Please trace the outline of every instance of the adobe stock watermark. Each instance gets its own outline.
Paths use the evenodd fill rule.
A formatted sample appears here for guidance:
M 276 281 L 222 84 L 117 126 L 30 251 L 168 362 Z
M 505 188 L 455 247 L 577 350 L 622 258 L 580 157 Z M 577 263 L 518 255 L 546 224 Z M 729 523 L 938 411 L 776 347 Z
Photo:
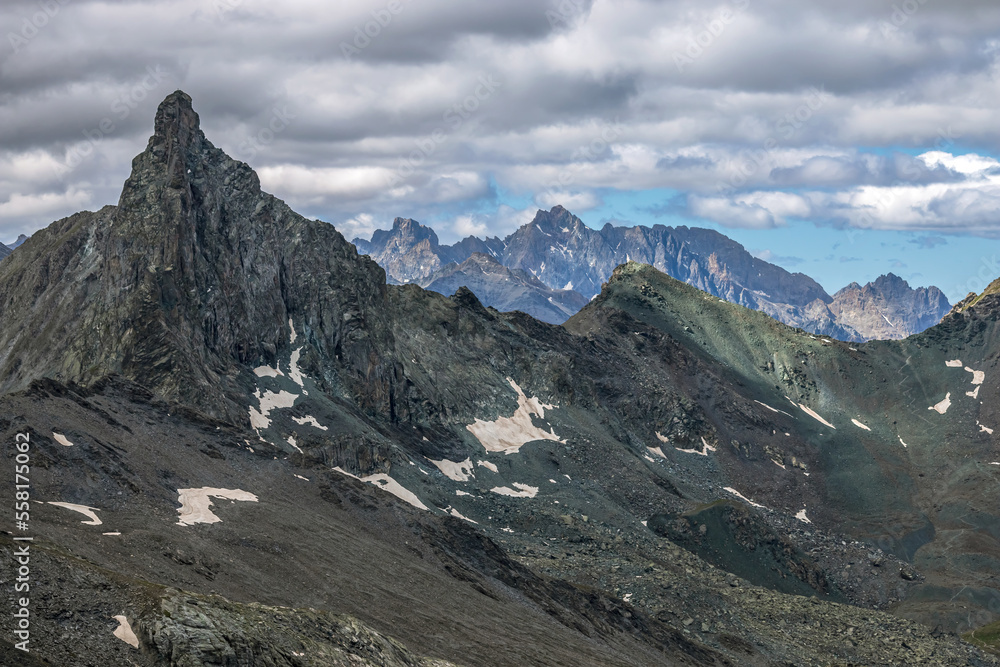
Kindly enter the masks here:
M 554 29 L 561 26 L 568 27 L 580 16 L 584 14 L 585 8 L 583 0 L 561 0 L 555 9 L 546 10 L 545 15 L 549 23 L 550 27 Z
M 19 641 L 14 644 L 15 648 L 24 652 L 29 652 L 31 615 L 30 606 L 30 547 L 33 537 L 23 534 L 30 531 L 30 505 L 31 495 L 30 474 L 30 433 L 17 433 L 14 440 L 15 484 L 14 525 L 21 534 L 14 536 L 15 546 L 12 564 L 16 575 L 13 590 L 13 599 L 15 610 L 12 614 L 13 620 L 12 633 Z
M 883 36 L 886 37 L 893 33 L 898 33 L 919 11 L 923 6 L 927 4 L 928 0 L 903 0 L 902 2 L 892 5 L 892 11 L 889 21 L 883 20 L 879 22 L 879 28 Z
M 229 13 L 239 8 L 244 4 L 244 0 L 212 0 L 211 4 L 215 14 L 215 19 L 220 20 L 224 19 Z
M 126 120 L 139 105 L 169 77 L 169 73 L 160 66 L 156 65 L 147 67 L 145 76 L 129 90 L 115 99 L 109 107 L 110 115 L 103 117 L 95 127 L 82 131 L 85 141 L 70 148 L 64 161 L 56 167 L 57 175 L 63 176 L 78 167 L 86 158 L 90 157 L 105 139 L 116 132 L 121 123 Z
M 279 134 L 286 130 L 297 116 L 287 105 L 280 107 L 276 105 L 272 107 L 268 121 L 254 133 L 245 137 L 238 147 L 239 154 L 248 162 L 252 161 L 262 150 L 273 143 Z
M 963 300 L 970 294 L 980 294 L 995 280 L 1000 277 L 1000 262 L 996 254 L 989 257 L 983 255 L 980 259 L 978 270 L 963 283 L 957 284 L 945 294 L 951 304 L 955 304 Z
M 897 200 L 895 189 L 910 186 L 923 181 L 930 171 L 927 165 L 923 161 L 915 160 L 904 164 L 901 169 L 903 178 L 896 179 L 888 186 L 880 189 L 871 206 L 862 211 L 858 217 L 851 221 L 851 225 L 844 231 L 849 243 L 854 243 L 868 231 L 879 227 L 879 222 L 872 210 L 885 210 L 891 207 Z M 945 127 L 939 127 L 936 132 L 937 137 L 932 147 L 934 150 L 945 151 L 951 148 L 961 136 L 949 125 Z
M 713 46 L 716 42 L 736 20 L 740 12 L 745 11 L 750 5 L 750 0 L 736 0 L 731 7 L 725 7 L 721 9 L 711 18 L 703 22 L 703 28 L 696 32 L 692 28 L 688 32 L 688 45 L 681 51 L 674 51 L 673 60 L 679 73 L 683 74 L 686 68 L 692 65 L 709 49 Z
M 387 177 L 387 186 L 394 187 L 413 175 L 437 150 L 439 146 L 447 142 L 452 133 L 456 131 L 488 100 L 503 86 L 502 82 L 493 75 L 481 75 L 478 79 L 478 84 L 472 93 L 443 112 L 442 119 L 446 126 L 437 128 L 428 136 L 414 140 L 416 148 L 406 155 L 399 158 L 398 167 Z
M 609 149 L 626 131 L 617 116 L 611 124 L 606 125 L 594 139 L 574 150 L 570 157 L 570 164 L 595 161 Z M 572 186 L 576 180 L 574 173 L 567 165 L 559 173 L 553 181 L 548 184 L 546 188 L 536 196 L 536 200 L 541 201 L 552 198 L 563 193 L 567 187 Z
M 390 0 L 385 7 L 371 12 L 372 20 L 368 21 L 362 25 L 355 26 L 353 39 L 350 43 L 344 40 L 340 44 L 340 49 L 345 59 L 349 60 L 358 55 L 372 44 L 393 21 L 395 17 L 402 13 L 412 0 Z
M 38 10 L 27 16 L 23 17 L 17 32 L 12 31 L 8 32 L 8 39 L 15 54 L 28 45 L 30 41 L 36 37 L 60 12 L 63 7 L 72 0 L 40 0 L 37 4 Z
M 774 152 L 781 146 L 781 140 L 787 141 L 793 138 L 798 131 L 808 123 L 825 104 L 831 96 L 822 87 L 812 87 L 807 90 L 807 94 L 802 104 L 784 114 L 775 125 L 776 133 L 768 137 L 758 149 L 742 149 L 737 159 L 735 169 L 730 169 L 732 173 L 728 180 L 717 185 L 717 192 L 724 192 L 743 187 L 762 168 L 771 163 Z

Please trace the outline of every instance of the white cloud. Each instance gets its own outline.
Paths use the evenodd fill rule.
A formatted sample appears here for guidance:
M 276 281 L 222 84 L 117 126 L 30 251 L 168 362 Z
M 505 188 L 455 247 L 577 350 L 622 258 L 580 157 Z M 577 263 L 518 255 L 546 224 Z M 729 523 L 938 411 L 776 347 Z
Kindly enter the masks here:
M 545 191 L 536 196 L 535 201 L 541 208 L 549 209 L 557 205 L 561 205 L 574 212 L 584 212 L 602 205 L 601 199 L 591 191 Z
M 727 5 L 684 0 L 586 0 L 554 27 L 545 15 L 565 0 L 511 0 L 501 3 L 410 2 L 349 59 L 342 50 L 386 3 L 382 0 L 335 4 L 298 0 L 276 9 L 273 1 L 245 0 L 226 12 L 203 0 L 138 0 L 128 3 L 73 0 L 19 51 L 6 57 L 0 77 L 0 146 L 0 201 L 10 201 L 0 232 L 35 229 L 74 211 L 84 191 L 91 206 L 114 202 L 132 157 L 144 148 L 156 102 L 178 86 L 192 95 L 211 141 L 258 169 L 265 187 L 309 215 L 364 228 L 400 216 L 443 219 L 446 235 L 478 229 L 498 234 L 510 224 L 508 216 L 471 213 L 495 208 L 498 190 L 547 206 L 558 203 L 580 212 L 602 205 L 596 192 L 668 188 L 691 194 L 689 212 L 731 227 L 770 227 L 798 217 L 891 228 L 927 228 L 952 233 L 990 234 L 996 184 L 987 172 L 989 159 L 951 156 L 956 144 L 1000 155 L 1000 129 L 997 125 L 1000 9 L 996 2 L 925 3 L 896 30 L 883 30 L 894 9 L 860 0 L 824 4 L 756 0 L 735 14 L 682 69 L 674 61 Z M 106 117 L 115 119 L 115 131 L 61 180 L 48 173 Z M 112 106 L 142 81 L 149 66 L 161 66 L 170 74 L 120 119 Z M 242 150 L 245 141 L 265 128 L 276 106 L 292 111 L 289 125 L 258 150 Z M 0 4 L 0 23 L 16 27 L 37 4 L 25 1 Z M 453 111 L 478 91 L 484 92 L 473 111 Z M 900 150 L 932 149 L 922 162 Z M 402 170 L 416 149 L 423 157 Z M 481 90 L 483 77 L 497 84 Z

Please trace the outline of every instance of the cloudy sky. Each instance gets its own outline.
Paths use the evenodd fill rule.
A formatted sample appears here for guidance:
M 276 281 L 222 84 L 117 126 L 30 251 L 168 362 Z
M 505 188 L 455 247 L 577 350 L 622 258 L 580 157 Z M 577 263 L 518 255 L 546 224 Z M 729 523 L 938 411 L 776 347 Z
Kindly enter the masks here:
M 264 187 L 304 214 L 331 222 L 349 238 L 390 226 L 395 216 L 412 217 L 433 226 L 445 242 L 471 234 L 504 236 L 531 219 L 537 208 L 562 204 L 589 223 L 710 226 L 738 240 L 760 257 L 817 278 L 829 291 L 891 271 L 918 285 L 938 284 L 953 301 L 1000 275 L 1000 88 L 1000 5 L 993 0 L 733 0 L 726 2 L 683 0 L 385 0 L 332 3 L 315 0 L 4 0 L 0 13 L 0 241 L 7 242 L 78 210 L 115 203 L 133 157 L 145 147 L 157 103 L 178 87 L 191 95 L 211 141 L 258 170 Z

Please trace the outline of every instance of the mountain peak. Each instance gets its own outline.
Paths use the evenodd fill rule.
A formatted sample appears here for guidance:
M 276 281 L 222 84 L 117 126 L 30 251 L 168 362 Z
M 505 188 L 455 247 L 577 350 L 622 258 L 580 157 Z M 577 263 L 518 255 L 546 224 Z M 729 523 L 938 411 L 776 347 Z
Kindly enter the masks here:
M 432 246 L 436 247 L 439 243 L 438 237 L 433 229 L 413 219 L 398 217 L 394 219 L 391 235 L 396 237 L 398 241 L 407 245 L 417 243 L 424 240 L 429 240 Z M 373 235 L 373 242 L 375 238 Z
M 575 215 L 561 205 L 557 205 L 548 211 L 539 209 L 533 219 L 527 226 L 536 228 L 547 233 L 561 233 L 563 234 L 575 231 L 579 225 L 584 224 Z
M 889 286 L 902 287 L 909 288 L 909 285 L 906 280 L 890 272 L 890 273 L 880 276 L 871 284 L 877 288 L 883 288 Z
M 162 101 L 157 110 L 154 123 L 154 139 L 166 140 L 177 139 L 181 145 L 189 145 L 191 137 L 196 137 L 201 134 L 199 115 L 193 110 L 192 98 L 181 90 L 177 90 L 169 95 Z

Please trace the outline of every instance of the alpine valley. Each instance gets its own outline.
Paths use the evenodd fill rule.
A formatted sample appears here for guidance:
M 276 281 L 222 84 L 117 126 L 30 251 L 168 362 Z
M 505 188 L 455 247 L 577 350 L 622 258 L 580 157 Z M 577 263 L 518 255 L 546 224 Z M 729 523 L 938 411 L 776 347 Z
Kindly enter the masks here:
M 0 433 L 12 480 L 18 442 L 30 442 L 30 522 L 2 538 L 4 563 L 30 550 L 30 653 L 7 631 L 0 642 L 2 664 L 27 666 L 614 665 L 996 665 L 995 627 L 967 634 L 1000 619 L 1000 461 L 993 430 L 1000 427 L 1000 295 L 995 288 L 962 303 L 935 325 L 902 340 L 853 341 L 902 335 L 939 319 L 945 301 L 929 290 L 916 297 L 894 276 L 831 297 L 810 280 L 749 257 L 736 245 L 704 229 L 588 229 L 564 209 L 552 209 L 505 241 L 472 239 L 444 249 L 429 230 L 405 219 L 377 237 L 359 251 L 329 224 L 304 218 L 261 189 L 255 172 L 208 142 L 187 94 L 177 91 L 162 101 L 146 150 L 135 158 L 117 205 L 74 215 L 33 234 L 0 263 Z M 479 289 L 505 309 L 527 301 L 548 322 L 482 305 Z M 891 331 L 870 324 L 875 312 L 906 323 Z M 13 592 L 17 570 L 4 566 L 1 585 Z M 14 507 L 14 484 L 7 484 L 3 503 Z

